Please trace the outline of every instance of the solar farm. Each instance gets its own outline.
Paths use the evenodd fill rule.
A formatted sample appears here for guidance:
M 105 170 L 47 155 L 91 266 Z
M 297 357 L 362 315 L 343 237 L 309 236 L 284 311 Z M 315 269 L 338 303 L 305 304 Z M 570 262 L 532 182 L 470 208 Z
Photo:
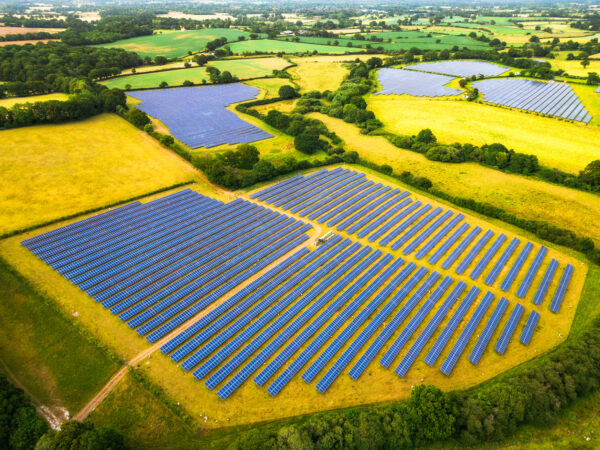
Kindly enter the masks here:
M 432 377 L 436 371 L 454 383 L 457 370 L 491 372 L 511 352 L 526 361 L 553 340 L 557 319 L 572 314 L 582 285 L 572 282 L 577 270 L 586 270 L 575 260 L 534 242 L 479 225 L 463 214 L 346 167 L 295 176 L 226 203 L 186 189 L 145 202 L 134 202 L 27 239 L 22 245 L 110 312 L 177 364 L 185 376 L 198 380 L 197 389 L 214 391 L 217 397 L 238 406 L 235 393 L 252 382 L 270 397 L 293 395 L 299 384 L 314 385 L 313 396 L 339 395 L 336 385 L 369 384 L 367 375 L 376 369 L 392 373 L 396 380 Z
M 585 123 L 591 122 L 592 116 L 575 93 L 570 85 L 566 83 L 546 82 L 515 78 L 507 79 L 490 79 L 473 82 L 473 87 L 477 88 L 483 95 L 486 102 L 530 111 Z
M 137 107 L 151 116 L 157 118 L 167 126 L 174 137 L 192 148 L 217 146 L 223 144 L 231 144 L 248 143 L 272 137 L 272 135 L 246 122 L 230 111 L 226 107 L 233 103 L 254 99 L 260 91 L 256 88 L 242 84 L 233 84 L 182 88 L 166 90 L 135 91 L 127 94 L 142 101 Z M 185 116 L 180 115 L 182 110 L 186 112 Z
M 375 95 L 385 95 L 394 94 L 399 95 L 406 94 L 414 96 L 423 97 L 452 96 L 463 94 L 462 90 L 446 87 L 444 86 L 452 81 L 453 77 L 438 74 L 419 72 L 410 70 L 387 68 L 383 68 L 378 71 L 378 81 L 381 86 L 381 90 L 375 93 Z

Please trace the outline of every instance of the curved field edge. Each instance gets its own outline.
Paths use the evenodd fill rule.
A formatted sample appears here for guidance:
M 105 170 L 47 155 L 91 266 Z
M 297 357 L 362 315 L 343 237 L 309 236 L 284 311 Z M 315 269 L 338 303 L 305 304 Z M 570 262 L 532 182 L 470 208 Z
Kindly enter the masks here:
M 160 386 L 169 397 L 183 405 L 196 422 L 207 416 L 207 422 L 200 425 L 206 430 L 247 423 L 259 422 L 357 405 L 401 400 L 409 395 L 411 384 L 418 383 L 421 376 L 417 370 L 407 379 L 399 380 L 396 375 L 375 365 L 369 371 L 368 378 L 355 383 L 343 376 L 332 388 L 329 396 L 318 395 L 313 387 L 296 380 L 274 401 L 266 392 L 249 380 L 231 401 L 223 402 L 188 374 L 184 374 L 169 358 L 157 352 L 136 366 L 153 384 Z M 56 299 L 64 310 L 71 311 L 76 307 L 79 313 L 78 320 L 91 331 L 114 352 L 124 359 L 130 359 L 148 347 L 146 341 L 78 289 L 24 249 L 19 243 L 23 239 L 47 230 L 37 230 L 35 232 L 5 240 L 0 247 L 0 252 L 35 284 L 43 292 Z M 426 380 L 447 390 L 472 386 L 493 375 L 505 370 L 507 362 L 494 357 L 494 368 L 486 368 L 487 374 L 468 372 L 459 364 L 454 378 L 446 379 L 437 369 L 434 375 Z M 570 322 L 576 310 L 565 310 L 559 319 Z M 544 333 L 551 347 L 561 341 Z M 516 355 L 519 363 L 532 357 L 521 352 Z M 373 384 L 379 385 L 382 389 L 374 393 L 369 391 Z M 215 192 L 206 192 L 201 185 L 195 187 L 203 193 L 214 196 Z M 577 274 L 582 278 L 585 273 L 578 270 Z M 390 180 L 390 184 L 401 184 Z M 393 386 L 393 390 L 385 388 Z

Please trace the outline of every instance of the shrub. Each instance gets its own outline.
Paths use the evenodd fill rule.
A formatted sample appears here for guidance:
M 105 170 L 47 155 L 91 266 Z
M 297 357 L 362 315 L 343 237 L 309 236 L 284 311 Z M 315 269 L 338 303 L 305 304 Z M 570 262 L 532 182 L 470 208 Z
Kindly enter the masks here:
M 138 128 L 143 129 L 145 125 L 149 124 L 151 121 L 148 115 L 142 111 L 136 108 L 133 108 L 128 112 L 127 117 L 128 121 L 130 122 Z
M 313 154 L 320 149 L 320 145 L 319 140 L 319 136 L 310 130 L 306 130 L 301 133 L 295 137 L 294 141 L 294 145 L 297 150 L 307 154 Z
M 297 94 L 293 87 L 289 85 L 284 85 L 279 88 L 279 89 L 278 93 L 280 98 L 285 100 L 286 99 L 290 99 L 294 98 L 298 95 Z

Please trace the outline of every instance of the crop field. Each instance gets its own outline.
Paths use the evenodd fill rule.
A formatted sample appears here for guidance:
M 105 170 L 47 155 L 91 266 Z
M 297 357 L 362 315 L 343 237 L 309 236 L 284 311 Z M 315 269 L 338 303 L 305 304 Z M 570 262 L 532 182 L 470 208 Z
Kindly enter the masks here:
M 0 151 L 0 199 L 0 234 L 6 233 L 148 193 L 158 189 L 194 179 L 195 172 L 186 164 L 127 122 L 115 115 L 104 114 L 90 119 L 65 124 L 33 126 L 2 131 L 4 145 Z M 50 165 L 54 170 L 48 171 Z
M 348 68 L 344 67 L 344 62 L 354 60 L 356 56 L 345 55 L 340 57 L 332 56 L 296 58 L 293 61 L 298 65 L 288 70 L 300 86 L 302 91 L 320 90 L 320 91 L 337 89 L 348 72 Z M 379 55 L 367 55 L 370 57 Z M 364 55 L 359 55 L 364 59 Z
M 232 201 L 222 201 L 185 189 L 169 195 L 159 195 L 63 228 L 59 226 L 7 240 L 0 245 L 1 254 L 67 309 L 77 304 L 78 320 L 93 327 L 112 349 L 128 358 L 148 348 L 141 336 L 160 345 L 161 350 L 139 364 L 138 369 L 208 429 L 249 423 L 353 405 L 406 398 L 422 378 L 445 389 L 469 387 L 553 347 L 567 337 L 588 268 L 570 256 L 526 238 L 380 178 L 342 167 L 284 179 L 281 185 L 260 188 Z M 441 342 L 455 322 L 459 326 L 445 345 L 433 368 L 422 362 L 435 342 Z M 316 248 L 312 240 L 330 229 L 339 236 Z M 522 336 L 531 311 L 539 312 L 539 322 Z M 405 351 L 419 348 L 427 344 L 411 365 Z M 497 342 L 501 334 L 513 338 L 507 348 Z M 393 371 L 401 361 L 408 362 L 401 377 Z M 154 224 L 143 233 L 136 231 L 146 220 Z M 522 313 L 515 330 L 505 325 Z M 382 356 L 394 363 L 388 369 L 379 363 Z M 94 301 L 71 283 L 76 283 L 99 301 Z M 476 324 L 474 334 L 467 333 L 466 323 Z M 563 272 L 571 264 L 573 271 L 569 281 Z M 192 245 L 198 239 L 215 244 Z M 202 252 L 215 257 L 198 260 Z M 118 266 L 129 260 L 126 272 Z M 504 314 L 494 313 L 507 304 Z M 96 420 L 104 420 L 100 408 Z M 103 308 L 110 308 L 120 321 Z
M 250 33 L 243 31 L 230 28 L 212 28 L 210 29 L 165 32 L 148 36 L 141 36 L 106 44 L 99 44 L 98 47 L 105 47 L 120 48 L 129 51 L 137 52 L 141 57 L 147 57 L 164 56 L 168 58 L 172 58 L 186 55 L 189 51 L 196 52 L 204 50 L 206 43 L 219 38 L 225 37 L 230 41 L 237 41 L 238 37 L 243 36 L 249 39 Z
M 162 81 L 167 82 L 169 86 L 180 86 L 187 80 L 197 84 L 201 84 L 203 80 L 208 81 L 209 78 L 205 67 L 194 67 L 192 68 L 144 73 L 115 78 L 101 82 L 108 87 L 124 89 L 129 85 L 131 89 L 155 88 L 159 86 Z M 218 68 L 221 72 L 228 71 L 233 75 L 241 79 L 270 76 L 273 70 L 280 70 L 290 65 L 286 60 L 279 58 L 257 58 L 255 59 L 225 60 L 215 61 L 207 65 Z
M 513 110 L 502 109 L 489 105 L 459 101 L 430 100 L 404 96 L 370 96 L 368 100 L 368 106 L 385 125 L 387 129 L 395 133 L 411 135 L 418 133 L 422 128 L 430 128 L 442 143 L 467 142 L 478 145 L 500 142 L 516 151 L 536 155 L 541 164 L 573 173 L 577 173 L 598 156 L 594 144 L 600 137 L 600 129 L 594 126 L 583 126 Z M 430 117 L 444 117 L 443 121 L 432 122 Z
M 166 90 L 137 91 L 129 95 L 141 101 L 136 107 L 153 117 L 157 118 L 168 127 L 173 136 L 191 148 L 206 147 L 212 147 L 224 144 L 248 143 L 272 137 L 269 133 L 246 122 L 230 111 L 226 107 L 232 104 L 256 98 L 259 92 L 257 88 L 238 83 L 197 87 L 188 87 Z M 183 108 L 186 112 L 185 119 L 180 115 Z
M 37 95 L 33 96 L 21 97 L 11 97 L 0 99 L 0 107 L 9 108 L 15 104 L 22 103 L 32 103 L 53 100 L 65 101 L 70 97 L 66 94 L 60 93 L 53 93 L 51 94 Z
M 284 78 L 268 78 L 264 79 L 260 79 L 245 81 L 244 84 L 255 87 L 261 90 L 261 94 L 259 94 L 258 99 L 278 97 L 279 93 L 278 92 L 280 87 L 284 85 L 290 85 L 289 80 Z
M 361 134 L 358 128 L 339 119 L 329 117 L 319 113 L 313 113 L 308 116 L 322 120 L 329 129 L 343 138 L 348 149 L 357 151 L 360 155 L 369 160 L 392 166 L 396 174 L 407 170 L 415 175 L 429 178 L 434 186 L 452 195 L 467 198 L 475 198 L 479 201 L 494 205 L 520 217 L 535 220 L 553 213 L 553 223 L 582 235 L 589 236 L 600 244 L 600 230 L 589 218 L 600 214 L 600 205 L 596 195 L 520 176 L 505 173 L 473 163 L 451 164 L 427 160 L 423 155 L 407 150 L 399 149 L 388 142 L 384 137 L 368 136 Z M 447 114 L 449 102 L 430 102 L 440 105 L 440 114 Z M 415 133 L 426 126 L 430 126 L 432 121 L 427 121 L 410 132 Z M 418 106 L 408 102 L 403 106 L 409 110 Z M 462 137 L 447 142 L 464 141 Z M 456 128 L 466 127 L 465 123 L 458 124 Z M 492 142 L 497 139 L 491 139 L 487 142 Z M 535 129 L 535 125 L 527 129 Z M 485 117 L 486 113 L 478 116 Z
M 248 40 L 235 42 L 229 45 L 230 50 L 235 54 L 252 53 L 258 52 L 263 53 L 277 53 L 281 52 L 289 54 L 302 53 L 353 53 L 363 51 L 360 49 L 352 48 L 348 48 L 340 46 L 326 45 L 320 45 L 302 42 L 293 42 L 281 40 L 274 40 L 262 39 L 260 40 Z
M 589 60 L 590 64 L 585 68 L 581 65 L 581 60 L 573 60 L 569 61 L 560 59 L 546 59 L 555 69 L 559 69 L 570 75 L 582 77 L 587 77 L 589 72 L 593 72 L 600 73 L 600 61 L 596 60 Z

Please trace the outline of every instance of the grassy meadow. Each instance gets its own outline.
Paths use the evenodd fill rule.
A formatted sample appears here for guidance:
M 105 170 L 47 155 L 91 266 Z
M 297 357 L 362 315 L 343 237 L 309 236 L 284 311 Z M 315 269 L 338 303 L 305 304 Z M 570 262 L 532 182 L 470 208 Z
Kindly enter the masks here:
M 299 42 L 295 42 L 279 40 L 260 39 L 262 40 L 250 40 L 234 42 L 229 45 L 230 50 L 235 54 L 252 53 L 256 52 L 265 53 L 277 53 L 281 52 L 289 54 L 302 53 L 352 53 L 364 51 L 362 49 L 341 47 L 342 46 L 323 45 Z
M 600 141 L 600 128 L 543 117 L 521 111 L 472 102 L 449 100 L 435 100 L 406 96 L 389 96 L 368 96 L 368 106 L 383 123 L 387 130 L 399 134 L 414 135 L 424 128 L 430 128 L 441 143 L 467 142 L 477 145 L 499 142 L 516 151 L 536 155 L 541 164 L 576 174 L 590 162 L 598 158 L 595 143 Z
M 185 162 L 129 123 L 116 115 L 104 114 L 85 120 L 55 125 L 43 125 L 12 129 L 3 131 L 3 145 L 0 151 L 0 171 L 3 175 L 0 179 L 0 235 L 6 233 L 138 196 L 169 186 L 194 179 L 196 172 Z
M 207 29 L 180 31 L 159 32 L 152 35 L 135 37 L 118 41 L 111 43 L 95 45 L 98 47 L 104 47 L 119 48 L 137 53 L 142 57 L 147 57 L 164 56 L 168 58 L 180 57 L 188 54 L 188 51 L 195 52 L 204 50 L 207 43 L 219 38 L 225 37 L 230 41 L 236 41 L 242 35 L 248 40 L 250 33 L 232 28 L 211 28 Z
M 51 100 L 56 100 L 63 101 L 68 99 L 70 97 L 66 94 L 62 93 L 53 93 L 47 94 L 23 97 L 12 97 L 4 98 L 0 99 L 0 107 L 9 108 L 16 104 L 28 103 L 43 102 Z

